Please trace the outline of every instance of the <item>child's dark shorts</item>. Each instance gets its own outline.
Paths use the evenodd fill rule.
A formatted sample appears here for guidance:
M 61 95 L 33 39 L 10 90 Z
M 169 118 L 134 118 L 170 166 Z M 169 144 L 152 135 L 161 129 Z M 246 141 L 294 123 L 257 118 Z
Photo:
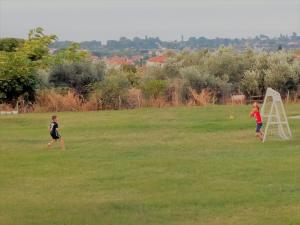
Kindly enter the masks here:
M 55 140 L 57 140 L 61 138 L 61 137 L 58 132 L 53 132 L 55 133 L 50 133 L 51 137 Z
M 259 133 L 263 125 L 263 123 L 257 123 L 256 126 L 256 133 Z

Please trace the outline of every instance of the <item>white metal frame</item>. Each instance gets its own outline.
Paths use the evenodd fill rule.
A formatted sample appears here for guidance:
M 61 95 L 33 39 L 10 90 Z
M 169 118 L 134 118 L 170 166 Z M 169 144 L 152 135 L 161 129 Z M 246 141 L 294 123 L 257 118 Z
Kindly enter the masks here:
M 265 127 L 263 142 L 267 141 L 266 140 L 267 135 L 269 127 L 271 124 L 277 125 L 279 138 L 280 137 L 284 140 L 289 140 L 292 136 L 288 121 L 284 107 L 280 94 L 272 88 L 268 88 L 265 96 L 263 105 L 261 111 L 262 116 L 267 119 L 266 129 Z M 268 98 L 272 98 L 272 102 L 271 107 L 269 112 L 266 112 L 266 106 Z M 280 112 L 283 116 L 283 119 L 280 115 Z M 287 132 L 285 132 L 284 128 L 286 128 Z

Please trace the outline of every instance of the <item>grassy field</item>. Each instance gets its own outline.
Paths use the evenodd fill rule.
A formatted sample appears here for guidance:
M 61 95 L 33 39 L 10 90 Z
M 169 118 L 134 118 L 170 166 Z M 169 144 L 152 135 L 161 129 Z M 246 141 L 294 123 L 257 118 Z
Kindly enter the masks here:
M 67 150 L 62 152 L 57 144 L 50 152 L 46 147 L 49 138 L 48 129 L 50 114 L 34 114 L 0 117 L 0 225 L 170 225 L 293 225 L 300 224 L 300 120 L 289 120 L 295 138 L 290 141 L 271 140 L 263 144 L 258 142 L 254 135 L 254 120 L 248 118 L 249 106 L 212 106 L 208 107 L 147 109 L 125 111 L 111 111 L 80 113 L 58 113 Z M 300 105 L 288 105 L 288 116 L 300 114 Z M 228 119 L 230 114 L 236 117 L 232 120 Z

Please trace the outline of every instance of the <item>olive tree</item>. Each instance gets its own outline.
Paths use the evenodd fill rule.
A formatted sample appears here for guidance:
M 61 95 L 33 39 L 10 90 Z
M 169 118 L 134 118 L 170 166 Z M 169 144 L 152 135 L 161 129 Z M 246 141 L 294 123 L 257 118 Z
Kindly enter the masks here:
M 258 95 L 260 94 L 259 83 L 260 76 L 259 75 L 258 71 L 254 70 L 247 70 L 244 74 L 244 76 L 241 82 L 241 88 L 243 93 L 249 96 Z
M 89 94 L 92 89 L 94 83 L 98 82 L 104 79 L 105 71 L 105 64 L 102 62 L 94 63 L 90 61 L 80 61 L 82 62 L 77 62 L 58 64 L 53 67 L 50 72 L 49 81 L 52 84 L 56 87 L 68 87 L 74 89 L 79 95 L 86 96 Z

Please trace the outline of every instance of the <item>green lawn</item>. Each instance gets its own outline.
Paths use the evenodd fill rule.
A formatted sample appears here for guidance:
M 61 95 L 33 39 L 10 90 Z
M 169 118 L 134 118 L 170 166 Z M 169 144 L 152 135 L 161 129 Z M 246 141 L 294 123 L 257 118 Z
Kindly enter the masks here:
M 50 151 L 45 147 L 49 139 L 48 128 L 51 114 L 34 114 L 0 117 L 0 225 L 168 225 L 282 225 L 293 225 L 300 224 L 300 120 L 289 120 L 294 137 L 290 142 L 273 139 L 263 144 L 258 142 L 254 136 L 255 121 L 248 118 L 249 106 L 210 106 L 208 107 L 146 109 L 123 111 L 110 111 L 79 113 L 58 113 L 67 150 L 62 152 L 57 145 Z M 288 105 L 287 110 L 289 116 L 300 114 L 300 105 Z M 230 114 L 236 117 L 232 120 L 228 119 Z

